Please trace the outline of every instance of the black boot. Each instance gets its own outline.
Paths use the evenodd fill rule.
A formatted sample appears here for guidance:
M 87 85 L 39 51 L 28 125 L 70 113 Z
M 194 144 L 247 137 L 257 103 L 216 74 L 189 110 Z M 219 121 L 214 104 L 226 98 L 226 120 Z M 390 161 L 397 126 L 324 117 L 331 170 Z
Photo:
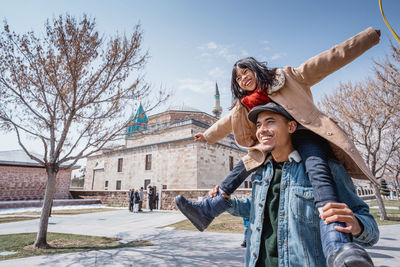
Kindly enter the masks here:
M 213 219 L 231 207 L 231 203 L 220 195 L 212 198 L 208 197 L 198 202 L 193 202 L 185 198 L 181 195 L 179 195 L 175 198 L 175 202 L 180 211 L 185 215 L 198 230 L 202 232 L 209 226 Z
M 327 260 L 327 266 L 330 267 L 372 267 L 374 266 L 372 261 L 366 250 L 359 245 L 350 241 L 350 237 L 349 234 L 343 233 L 338 231 L 333 228 L 337 226 L 345 227 L 345 224 L 336 222 L 326 225 L 322 219 L 320 221 L 320 226 L 321 240 L 324 254 Z

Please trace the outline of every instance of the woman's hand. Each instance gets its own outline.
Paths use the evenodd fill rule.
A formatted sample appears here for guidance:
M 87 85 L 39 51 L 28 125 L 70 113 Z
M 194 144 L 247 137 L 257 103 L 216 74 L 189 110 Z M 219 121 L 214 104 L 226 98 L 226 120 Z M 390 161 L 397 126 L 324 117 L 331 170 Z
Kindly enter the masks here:
M 194 141 L 199 142 L 199 141 L 202 142 L 206 142 L 206 140 L 203 134 L 204 133 L 198 133 L 194 135 Z
M 217 194 L 219 190 L 219 185 L 217 185 L 212 189 L 210 189 L 208 193 L 209 197 L 213 198 L 213 197 L 217 196 Z
M 335 226 L 335 230 L 345 233 L 350 233 L 354 235 L 360 235 L 363 231 L 363 227 L 361 223 L 354 215 L 353 211 L 344 203 L 335 203 L 331 202 L 326 204 L 322 209 L 323 213 L 319 216 L 324 219 L 326 224 L 329 224 L 333 222 L 342 222 L 346 224 L 346 227 Z

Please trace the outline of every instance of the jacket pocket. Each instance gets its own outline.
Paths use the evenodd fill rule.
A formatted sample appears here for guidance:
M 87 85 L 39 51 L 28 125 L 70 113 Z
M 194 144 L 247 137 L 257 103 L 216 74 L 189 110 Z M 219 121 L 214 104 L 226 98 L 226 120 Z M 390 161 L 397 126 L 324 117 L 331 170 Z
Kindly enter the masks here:
M 291 210 L 295 218 L 300 222 L 310 224 L 315 224 L 318 218 L 318 213 L 315 207 L 314 202 L 314 198 L 312 188 L 294 188 L 291 197 L 290 204 Z

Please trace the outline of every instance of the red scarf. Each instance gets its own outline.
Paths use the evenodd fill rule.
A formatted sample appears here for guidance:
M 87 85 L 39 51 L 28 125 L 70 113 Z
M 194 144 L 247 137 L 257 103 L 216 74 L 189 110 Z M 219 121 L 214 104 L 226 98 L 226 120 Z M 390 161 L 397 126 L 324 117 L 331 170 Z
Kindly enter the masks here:
M 241 99 L 241 103 L 244 105 L 250 110 L 256 106 L 266 104 L 270 102 L 271 101 L 267 94 L 266 90 L 261 90 L 261 92 L 257 89 L 256 89 L 248 95 L 244 97 Z

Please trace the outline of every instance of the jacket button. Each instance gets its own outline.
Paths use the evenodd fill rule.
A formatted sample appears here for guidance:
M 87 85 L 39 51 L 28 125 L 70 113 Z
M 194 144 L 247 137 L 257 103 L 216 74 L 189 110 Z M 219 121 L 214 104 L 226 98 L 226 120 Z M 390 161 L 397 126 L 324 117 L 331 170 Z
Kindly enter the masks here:
M 350 152 L 353 153 L 355 152 L 355 149 L 352 148 L 351 150 L 350 148 Z
M 259 205 L 258 203 L 259 207 L 263 207 L 263 206 L 260 202 Z
M 254 255 L 252 256 L 257 257 L 257 254 L 255 253 L 252 254 Z
M 255 229 L 258 231 L 260 231 L 260 228 L 258 227 Z
M 328 137 L 329 136 L 332 136 L 334 134 L 331 132 L 327 132 Z

